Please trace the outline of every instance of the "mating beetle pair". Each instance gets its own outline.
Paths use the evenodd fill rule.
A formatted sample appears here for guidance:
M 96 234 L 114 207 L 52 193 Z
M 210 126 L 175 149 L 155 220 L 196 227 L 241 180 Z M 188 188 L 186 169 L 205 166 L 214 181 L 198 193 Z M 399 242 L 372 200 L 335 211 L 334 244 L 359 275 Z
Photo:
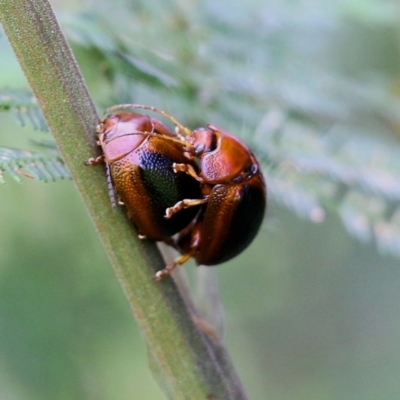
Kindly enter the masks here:
M 134 104 L 125 104 L 111 107 L 108 111 L 126 108 L 143 108 L 159 113 L 176 125 L 175 133 L 158 120 L 138 113 L 117 111 L 104 119 L 97 128 L 99 142 L 104 154 L 96 159 L 89 159 L 88 165 L 105 161 L 112 203 L 115 205 L 114 191 L 125 206 L 129 216 L 138 228 L 140 235 L 149 239 L 162 241 L 176 248 L 182 255 L 155 275 L 156 282 L 163 279 L 177 266 L 193 257 L 199 265 L 216 265 L 235 257 L 249 245 L 257 233 L 262 222 L 266 206 L 266 189 L 263 177 L 257 160 L 247 147 L 231 134 L 212 125 L 191 131 L 167 113 L 153 107 Z

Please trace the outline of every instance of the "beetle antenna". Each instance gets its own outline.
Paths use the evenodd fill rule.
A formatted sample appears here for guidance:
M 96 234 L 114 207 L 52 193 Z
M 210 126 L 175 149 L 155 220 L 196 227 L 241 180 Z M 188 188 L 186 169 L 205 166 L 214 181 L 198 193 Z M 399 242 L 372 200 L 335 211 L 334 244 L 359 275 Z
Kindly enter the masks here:
M 124 136 L 138 135 L 153 136 L 160 138 L 161 137 L 167 140 L 178 143 L 184 146 L 188 144 L 184 141 L 168 136 L 166 136 L 151 132 L 141 131 L 143 132 L 134 132 L 122 134 L 111 138 L 105 141 L 106 144 L 110 143 L 111 141 L 116 140 Z
M 160 114 L 171 121 L 174 124 L 184 133 L 187 135 L 191 135 L 192 131 L 179 122 L 179 121 L 172 116 L 166 112 L 162 110 L 155 107 L 146 105 L 138 104 L 119 104 L 121 105 L 117 105 L 107 108 L 106 111 L 107 112 L 118 109 L 125 108 L 136 108 L 149 110 Z

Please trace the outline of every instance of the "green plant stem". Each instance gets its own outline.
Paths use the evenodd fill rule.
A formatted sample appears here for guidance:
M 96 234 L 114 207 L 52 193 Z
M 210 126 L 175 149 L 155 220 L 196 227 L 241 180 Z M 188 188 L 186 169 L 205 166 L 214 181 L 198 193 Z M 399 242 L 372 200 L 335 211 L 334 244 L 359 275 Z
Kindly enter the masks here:
M 83 162 L 96 153 L 94 128 L 98 122 L 98 117 L 71 51 L 62 33 L 49 3 L 45 0 L 0 0 L 0 20 L 42 109 L 49 127 L 55 138 L 76 185 L 86 205 L 133 311 L 144 333 L 151 355 L 152 366 L 165 393 L 172 399 L 244 399 L 245 395 L 225 350 L 219 343 L 214 342 L 194 323 L 189 309 L 181 297 L 172 279 L 157 284 L 152 281 L 153 272 L 162 268 L 164 263 L 154 244 L 138 240 L 137 235 L 122 211 L 111 209 L 103 168 L 84 167 Z

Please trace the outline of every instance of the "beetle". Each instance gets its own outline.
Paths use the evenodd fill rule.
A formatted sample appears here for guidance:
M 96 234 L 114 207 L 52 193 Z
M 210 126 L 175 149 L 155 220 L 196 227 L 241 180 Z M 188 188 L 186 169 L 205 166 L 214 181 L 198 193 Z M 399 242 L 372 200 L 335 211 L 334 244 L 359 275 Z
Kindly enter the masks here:
M 184 144 L 185 162 L 174 162 L 173 167 L 175 173 L 185 173 L 193 178 L 200 184 L 201 197 L 184 198 L 165 210 L 166 219 L 173 218 L 182 212 L 201 206 L 200 210 L 193 219 L 175 238 L 173 246 L 183 254 L 156 274 L 155 280 L 159 281 L 168 275 L 177 266 L 182 264 L 192 257 L 200 264 L 210 266 L 220 264 L 233 258 L 243 251 L 254 239 L 262 223 L 267 205 L 267 189 L 260 166 L 256 158 L 246 145 L 232 134 L 211 124 L 192 131 L 181 124 L 174 118 L 165 112 L 154 107 L 137 104 L 125 104 L 117 107 L 126 107 L 147 109 L 159 113 L 174 123 L 176 127 L 175 137 Z M 196 161 L 198 168 L 192 162 Z
M 176 134 L 160 121 L 149 116 L 131 112 L 116 112 L 103 119 L 96 129 L 98 136 L 98 144 L 102 149 L 103 154 L 96 158 L 89 159 L 87 164 L 97 164 L 102 162 L 106 163 L 107 179 L 112 203 L 115 208 L 115 191 L 121 203 L 125 205 L 128 215 L 137 227 L 140 237 L 172 244 L 171 237 L 189 224 L 199 211 L 199 207 L 189 208 L 183 213 L 177 213 L 170 219 L 164 218 L 165 209 L 172 206 L 185 198 L 201 197 L 201 193 L 199 183 L 185 172 L 175 172 L 172 164 L 187 162 L 182 143 L 175 140 Z M 190 166 L 197 168 L 193 161 Z

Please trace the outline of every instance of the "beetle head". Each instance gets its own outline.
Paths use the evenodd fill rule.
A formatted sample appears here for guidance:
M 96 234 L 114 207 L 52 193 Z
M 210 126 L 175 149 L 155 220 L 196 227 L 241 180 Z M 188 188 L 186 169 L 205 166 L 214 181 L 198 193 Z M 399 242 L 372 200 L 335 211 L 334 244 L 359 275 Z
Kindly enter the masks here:
M 151 120 L 148 116 L 135 113 L 120 112 L 107 116 L 97 128 L 100 145 L 101 145 L 107 162 L 111 163 L 122 158 L 141 145 L 141 144 L 148 136 L 140 133 L 152 133 L 153 127 Z
M 244 143 L 231 134 L 212 125 L 208 125 L 207 128 L 199 128 L 193 132 L 191 142 L 194 154 L 201 159 L 201 169 L 204 179 L 209 183 L 239 183 L 258 172 L 258 164 L 251 152 Z

